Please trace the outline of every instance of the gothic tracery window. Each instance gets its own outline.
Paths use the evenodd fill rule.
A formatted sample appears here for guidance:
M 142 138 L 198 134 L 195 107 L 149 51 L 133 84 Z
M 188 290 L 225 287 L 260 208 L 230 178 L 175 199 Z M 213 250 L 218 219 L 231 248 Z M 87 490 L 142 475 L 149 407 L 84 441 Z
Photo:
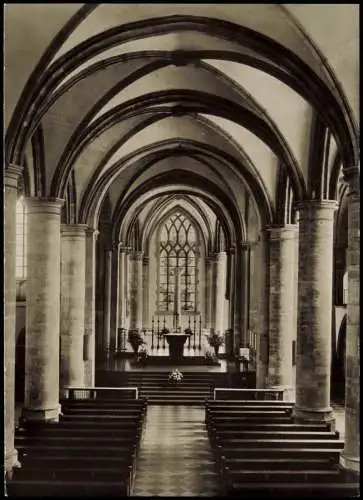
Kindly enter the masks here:
M 27 275 L 27 213 L 26 204 L 23 196 L 18 198 L 16 206 L 16 279 L 21 280 L 26 279 Z
M 182 212 L 177 212 L 168 218 L 161 228 L 160 232 L 159 241 L 159 312 L 174 312 L 176 278 L 175 277 L 177 270 L 180 272 L 180 289 L 181 311 L 186 314 L 196 312 L 197 269 L 198 236 L 195 228 L 189 219 Z

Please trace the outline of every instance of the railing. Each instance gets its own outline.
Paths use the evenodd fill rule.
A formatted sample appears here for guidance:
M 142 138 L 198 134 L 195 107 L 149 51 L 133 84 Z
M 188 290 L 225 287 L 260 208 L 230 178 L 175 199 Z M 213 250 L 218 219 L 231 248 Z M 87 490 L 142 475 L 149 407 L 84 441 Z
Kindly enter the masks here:
M 285 389 L 244 389 L 222 388 L 214 388 L 213 400 L 260 400 L 283 401 L 284 397 Z
M 139 395 L 138 388 L 136 387 L 72 387 L 69 386 L 65 388 L 65 399 L 74 400 L 88 399 L 92 399 L 125 398 L 125 391 L 134 394 L 130 399 L 138 399 Z

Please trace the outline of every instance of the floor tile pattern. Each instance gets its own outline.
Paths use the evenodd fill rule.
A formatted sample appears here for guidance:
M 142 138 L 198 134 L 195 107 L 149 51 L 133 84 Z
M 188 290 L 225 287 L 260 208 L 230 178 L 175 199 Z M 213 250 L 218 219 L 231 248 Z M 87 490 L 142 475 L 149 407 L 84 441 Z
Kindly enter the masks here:
M 204 422 L 204 407 L 156 405 L 148 408 L 146 428 L 137 465 L 137 471 L 133 496 L 213 496 L 218 495 L 218 476 L 215 470 Z

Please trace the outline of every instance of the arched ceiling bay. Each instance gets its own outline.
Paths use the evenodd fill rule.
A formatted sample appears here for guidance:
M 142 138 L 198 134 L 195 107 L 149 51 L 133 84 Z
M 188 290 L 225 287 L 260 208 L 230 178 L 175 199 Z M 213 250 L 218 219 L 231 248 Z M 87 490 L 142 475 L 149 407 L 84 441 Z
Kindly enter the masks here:
M 353 159 L 357 129 L 349 114 L 349 106 L 358 114 L 358 75 L 356 6 L 253 4 L 64 4 L 49 5 L 44 4 L 9 4 L 5 10 L 5 127 L 18 106 L 6 138 L 6 158 L 20 164 L 26 154 L 29 165 L 39 169 L 39 159 L 31 158 L 30 142 L 36 133 L 44 151 L 45 179 L 41 195 L 63 196 L 72 171 L 75 179 L 78 209 L 81 219 L 91 204 L 91 194 L 103 198 L 107 193 L 115 203 L 122 192 L 126 197 L 166 171 L 179 170 L 187 175 L 195 170 L 223 193 L 232 197 L 241 212 L 244 189 L 250 193 L 256 206 L 261 205 L 256 193 L 260 190 L 270 211 L 283 204 L 277 187 L 281 185 L 281 172 L 287 173 L 297 199 L 310 195 L 312 151 L 323 139 L 324 127 L 335 135 L 323 156 L 328 168 L 314 163 L 314 170 L 325 169 L 333 173 L 336 158 Z M 181 156 L 155 158 L 153 165 L 144 170 L 150 156 L 165 148 L 175 149 L 178 141 L 188 160 L 184 165 Z M 312 138 L 311 129 L 317 114 L 323 123 L 321 136 Z M 198 149 L 203 150 L 203 163 Z M 208 150 L 213 152 L 207 162 Z

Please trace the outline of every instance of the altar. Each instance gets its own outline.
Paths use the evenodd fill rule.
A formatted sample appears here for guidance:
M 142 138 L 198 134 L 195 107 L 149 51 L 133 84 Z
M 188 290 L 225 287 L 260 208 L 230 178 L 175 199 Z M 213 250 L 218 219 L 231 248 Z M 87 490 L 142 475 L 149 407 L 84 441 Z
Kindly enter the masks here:
M 174 332 L 176 333 L 171 333 L 165 334 L 165 338 L 167 341 L 169 348 L 169 355 L 172 360 L 179 360 L 183 358 L 184 352 L 184 345 L 186 341 L 190 336 L 189 334 Z

